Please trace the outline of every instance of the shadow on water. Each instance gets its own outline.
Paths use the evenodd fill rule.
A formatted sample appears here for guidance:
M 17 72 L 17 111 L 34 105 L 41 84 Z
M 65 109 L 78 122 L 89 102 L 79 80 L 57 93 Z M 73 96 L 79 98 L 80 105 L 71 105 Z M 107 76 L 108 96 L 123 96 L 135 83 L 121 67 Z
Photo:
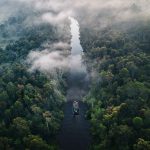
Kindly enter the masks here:
M 58 140 L 60 145 L 60 149 L 63 150 L 87 150 L 91 141 L 89 131 L 90 126 L 88 121 L 87 121 L 85 116 L 86 114 L 87 108 L 87 104 L 83 103 L 82 99 L 86 93 L 86 92 L 88 88 L 88 77 L 86 72 L 86 68 L 82 63 L 82 55 L 83 51 L 79 41 L 80 36 L 79 29 L 79 25 L 77 21 L 73 18 L 69 18 L 71 22 L 71 32 L 72 36 L 71 43 L 72 50 L 71 51 L 70 67 L 70 71 L 68 77 L 68 86 L 67 97 L 67 101 L 64 107 L 64 121 L 63 119 L 61 130 L 58 136 Z M 72 111 L 72 104 L 74 100 L 78 101 L 79 103 L 80 112 L 78 116 L 74 117 L 73 118 Z

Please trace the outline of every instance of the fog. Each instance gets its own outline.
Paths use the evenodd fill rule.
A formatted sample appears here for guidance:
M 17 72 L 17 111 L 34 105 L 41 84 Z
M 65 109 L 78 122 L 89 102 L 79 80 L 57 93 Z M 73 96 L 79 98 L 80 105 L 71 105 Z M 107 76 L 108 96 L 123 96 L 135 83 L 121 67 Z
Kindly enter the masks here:
M 61 30 L 62 30 L 64 24 L 69 16 L 76 18 L 83 27 L 104 29 L 105 28 L 112 25 L 123 24 L 127 23 L 129 24 L 135 22 L 135 25 L 141 21 L 147 21 L 150 16 L 150 0 L 125 0 L 127 1 L 119 0 L 77 0 L 76 1 L 70 0 L 0 0 L 0 22 L 1 24 L 6 21 L 11 17 L 16 17 L 20 15 L 26 15 L 25 19 L 23 22 L 23 26 L 32 26 L 39 25 L 44 23 L 48 23 L 54 26 L 58 26 L 58 34 L 62 34 Z M 68 59 L 65 55 L 70 49 L 67 42 L 49 43 L 47 40 L 43 45 L 44 47 L 42 51 L 35 50 L 37 51 L 32 50 L 29 54 L 27 58 L 27 62 L 31 65 L 30 71 L 36 70 L 37 68 L 41 71 L 48 71 L 46 70 L 52 71 L 52 68 L 62 68 L 66 69 L 66 64 L 68 64 Z M 80 57 L 76 57 L 75 61 L 79 61 Z
M 67 57 L 64 57 L 62 53 L 60 51 L 56 51 L 50 52 L 48 50 L 44 50 L 42 51 L 31 51 L 28 56 L 27 61 L 30 65 L 31 63 L 31 69 L 30 67 L 29 71 L 34 72 L 32 71 L 38 70 L 44 73 L 53 73 L 58 70 L 55 69 L 63 70 L 61 69 L 67 69 L 68 61 Z
M 119 0 L 92 0 L 94 1 L 88 0 L 78 0 L 74 1 L 66 0 L 16 0 L 1 0 L 0 3 L 0 16 L 1 20 L 6 20 L 12 15 L 16 15 L 16 13 L 20 11 L 27 12 L 36 13 L 40 13 L 36 19 L 37 20 L 38 18 L 39 22 L 41 22 L 46 21 L 53 24 L 58 24 L 68 17 L 69 16 L 71 16 L 83 19 L 85 23 L 91 24 L 95 24 L 95 22 L 100 22 L 102 27 L 115 22 L 119 22 L 132 20 L 147 19 L 150 15 L 150 1 L 148 0 L 125 0 L 127 1 Z

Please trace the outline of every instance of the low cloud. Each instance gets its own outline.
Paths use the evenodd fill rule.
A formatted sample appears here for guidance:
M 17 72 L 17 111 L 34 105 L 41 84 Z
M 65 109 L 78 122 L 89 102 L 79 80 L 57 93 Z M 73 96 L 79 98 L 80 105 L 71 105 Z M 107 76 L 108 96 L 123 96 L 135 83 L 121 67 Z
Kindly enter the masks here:
M 31 67 L 27 70 L 30 72 L 35 72 L 37 70 L 44 73 L 48 74 L 52 74 L 59 70 L 62 71 L 68 71 L 66 70 L 70 69 L 70 72 L 74 74 L 80 73 L 84 73 L 86 72 L 86 68 L 85 67 L 82 63 L 81 61 L 82 61 L 81 55 L 67 55 L 63 52 L 65 51 L 50 51 L 46 49 L 42 51 L 31 51 L 28 56 L 26 61 L 29 65 Z
M 9 17 L 16 17 L 20 15 L 24 14 L 25 18 L 22 26 L 30 26 L 37 25 L 47 23 L 60 27 L 57 30 L 58 38 L 62 40 L 65 39 L 69 39 L 69 32 L 64 34 L 65 22 L 69 16 L 75 17 L 83 27 L 85 27 L 93 29 L 97 28 L 99 29 L 104 28 L 111 25 L 122 24 L 126 22 L 130 22 L 133 24 L 134 21 L 140 21 L 140 20 L 144 21 L 149 19 L 150 15 L 150 1 L 148 0 L 91 0 L 75 0 L 77 1 L 69 0 L 0 0 L 0 22 L 7 21 Z M 27 61 L 31 66 L 29 70 L 32 71 L 39 70 L 43 72 L 52 72 L 58 69 L 65 69 L 68 67 L 68 63 L 71 58 L 72 62 L 70 64 L 73 68 L 77 68 L 80 63 L 80 57 L 76 56 L 72 58 L 67 57 L 66 54 L 70 49 L 70 46 L 66 43 L 62 42 L 54 43 L 47 42 L 42 45 L 43 49 L 42 51 L 31 51 L 27 57 Z M 68 38 L 61 38 L 66 37 Z
M 55 49 L 58 50 L 65 50 L 63 49 L 68 50 L 71 48 L 69 44 L 67 43 L 61 42 L 57 42 L 59 43 L 55 43 L 51 46 Z
M 69 60 L 69 64 L 70 72 L 73 74 L 77 74 L 80 73 L 78 74 L 85 73 L 86 73 L 86 68 L 82 61 L 82 56 L 79 54 L 75 55 L 70 56 Z
M 29 70 L 31 72 L 33 72 L 37 70 L 42 72 L 45 73 L 53 73 L 57 70 L 64 70 L 68 69 L 69 55 L 69 49 L 71 49 L 71 48 L 68 43 L 65 43 L 61 41 L 60 42 L 54 43 L 49 43 L 47 42 L 43 43 L 41 47 L 44 49 L 42 50 L 33 50 L 28 54 L 26 62 L 28 63 L 30 67 Z
M 55 51 L 49 52 L 48 50 L 44 50 L 42 51 L 31 51 L 28 56 L 27 61 L 27 63 L 31 66 L 29 70 L 30 72 L 34 72 L 34 71 L 38 70 L 44 73 L 54 73 L 57 69 L 62 70 L 64 70 L 68 68 L 68 63 L 69 59 L 65 56 L 64 55 L 61 51 Z
M 43 49 L 44 50 L 32 50 L 28 55 L 26 61 L 29 66 L 28 72 L 34 72 L 37 70 L 46 74 L 55 74 L 58 70 L 63 72 L 68 70 L 69 68 L 70 70 L 70 72 L 74 74 L 79 73 L 85 73 L 86 71 L 86 69 L 82 62 L 82 56 L 79 54 L 75 54 L 71 55 L 70 52 L 71 47 L 70 46 L 68 43 L 65 43 L 61 41 L 60 42 L 51 44 L 49 43 L 45 43 L 42 45 Z
M 110 0 L 78 0 L 74 1 L 68 0 L 3 0 L 1 1 L 0 2 L 0 18 L 1 20 L 5 20 L 10 16 L 15 14 L 21 10 L 21 11 L 26 12 L 31 12 L 27 19 L 26 24 L 28 23 L 31 24 L 31 22 L 36 23 L 41 23 L 46 22 L 51 24 L 58 25 L 62 24 L 62 22 L 70 16 L 76 17 L 86 26 L 91 26 L 106 27 L 111 24 L 114 24 L 122 22 L 145 19 L 148 19 L 150 16 L 150 10 L 149 12 L 150 5 L 150 1 L 148 0 Z M 32 14 L 34 14 L 37 17 L 31 17 Z
M 42 21 L 47 22 L 54 25 L 60 25 L 58 24 L 64 22 L 64 20 L 68 19 L 68 16 L 72 15 L 72 12 L 70 11 L 64 11 L 62 12 L 61 12 L 57 14 L 55 14 L 51 12 L 44 13 L 41 17 Z

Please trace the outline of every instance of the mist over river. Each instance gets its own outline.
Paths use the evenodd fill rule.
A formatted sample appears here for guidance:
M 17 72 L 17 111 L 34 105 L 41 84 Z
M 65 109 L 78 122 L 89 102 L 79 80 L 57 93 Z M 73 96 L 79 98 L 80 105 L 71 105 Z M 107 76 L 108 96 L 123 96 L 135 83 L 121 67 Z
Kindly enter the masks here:
M 70 69 L 70 73 L 73 74 L 86 74 L 86 68 L 84 64 L 83 63 L 82 57 L 83 55 L 83 51 L 82 47 L 80 43 L 80 29 L 78 21 L 75 18 L 69 17 L 69 19 L 71 23 L 70 27 L 71 29 L 71 49 L 70 64 L 69 63 Z

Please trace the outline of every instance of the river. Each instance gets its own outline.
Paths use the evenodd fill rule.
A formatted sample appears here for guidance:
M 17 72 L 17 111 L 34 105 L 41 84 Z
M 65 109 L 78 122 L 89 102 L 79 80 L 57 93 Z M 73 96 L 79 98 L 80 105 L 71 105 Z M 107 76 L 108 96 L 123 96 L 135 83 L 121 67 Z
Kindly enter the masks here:
M 90 144 L 91 139 L 90 138 L 89 130 L 90 126 L 88 121 L 86 120 L 85 116 L 87 109 L 87 105 L 81 101 L 86 92 L 87 86 L 87 74 L 85 65 L 83 63 L 82 59 L 83 51 L 82 47 L 80 43 L 80 30 L 78 21 L 75 18 L 69 17 L 69 19 L 71 23 L 71 26 L 70 24 L 72 38 L 71 39 L 71 48 L 72 46 L 71 52 L 69 66 L 70 64 L 70 69 L 68 77 L 68 82 L 67 101 L 64 107 L 64 121 L 63 119 L 61 130 L 59 134 L 58 139 L 60 145 L 60 149 L 63 150 L 87 150 Z M 72 102 L 75 100 L 79 102 L 80 112 L 80 114 L 74 118 L 72 114 Z

